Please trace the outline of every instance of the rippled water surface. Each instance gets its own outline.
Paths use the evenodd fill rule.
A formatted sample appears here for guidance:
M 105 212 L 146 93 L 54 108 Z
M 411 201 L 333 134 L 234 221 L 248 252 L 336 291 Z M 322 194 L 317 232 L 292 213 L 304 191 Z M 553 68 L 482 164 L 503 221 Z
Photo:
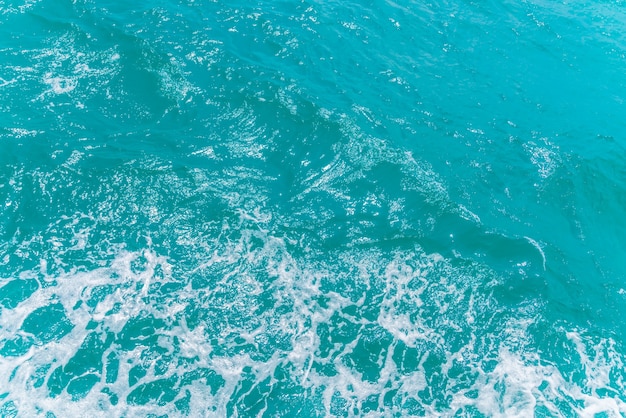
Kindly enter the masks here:
M 0 417 L 64 417 L 293 416 L 626 417 L 626 111 L 626 4 L 620 1 L 363 1 L 188 1 L 0 0 Z

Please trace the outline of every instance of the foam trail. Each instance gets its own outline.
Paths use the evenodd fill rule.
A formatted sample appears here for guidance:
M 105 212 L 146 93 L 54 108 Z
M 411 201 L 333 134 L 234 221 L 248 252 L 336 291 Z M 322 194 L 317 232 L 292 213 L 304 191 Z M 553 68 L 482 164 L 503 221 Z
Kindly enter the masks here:
M 542 248 L 539 244 L 538 242 L 531 238 L 526 236 L 524 236 L 525 239 L 538 250 L 542 258 L 542 264 L 544 272 L 546 269 L 546 257 L 544 252 Z

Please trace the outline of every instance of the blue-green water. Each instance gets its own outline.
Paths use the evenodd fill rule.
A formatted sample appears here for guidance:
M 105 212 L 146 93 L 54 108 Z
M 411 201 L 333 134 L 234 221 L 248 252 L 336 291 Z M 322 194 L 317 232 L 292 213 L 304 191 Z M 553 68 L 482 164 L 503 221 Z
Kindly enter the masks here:
M 363 1 L 181 1 L 0 0 L 0 417 L 291 416 L 626 417 L 626 104 L 626 4 L 620 1 Z

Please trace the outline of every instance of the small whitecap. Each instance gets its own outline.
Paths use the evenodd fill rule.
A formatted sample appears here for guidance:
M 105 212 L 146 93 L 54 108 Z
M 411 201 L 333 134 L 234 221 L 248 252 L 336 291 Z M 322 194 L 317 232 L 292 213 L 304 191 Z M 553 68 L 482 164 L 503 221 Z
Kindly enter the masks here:
M 49 85 L 52 91 L 56 94 L 63 94 L 68 93 L 72 91 L 76 88 L 77 83 L 75 79 L 62 77 L 54 77 L 48 74 L 43 79 L 44 83 Z

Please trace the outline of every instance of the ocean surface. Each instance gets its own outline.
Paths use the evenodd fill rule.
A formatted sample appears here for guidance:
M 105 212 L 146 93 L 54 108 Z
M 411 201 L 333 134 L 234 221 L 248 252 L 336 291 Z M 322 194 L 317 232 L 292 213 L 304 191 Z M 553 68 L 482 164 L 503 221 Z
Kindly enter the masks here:
M 0 417 L 380 417 L 626 417 L 626 3 L 620 0 L 353 1 L 91 0 L 0 0 Z

